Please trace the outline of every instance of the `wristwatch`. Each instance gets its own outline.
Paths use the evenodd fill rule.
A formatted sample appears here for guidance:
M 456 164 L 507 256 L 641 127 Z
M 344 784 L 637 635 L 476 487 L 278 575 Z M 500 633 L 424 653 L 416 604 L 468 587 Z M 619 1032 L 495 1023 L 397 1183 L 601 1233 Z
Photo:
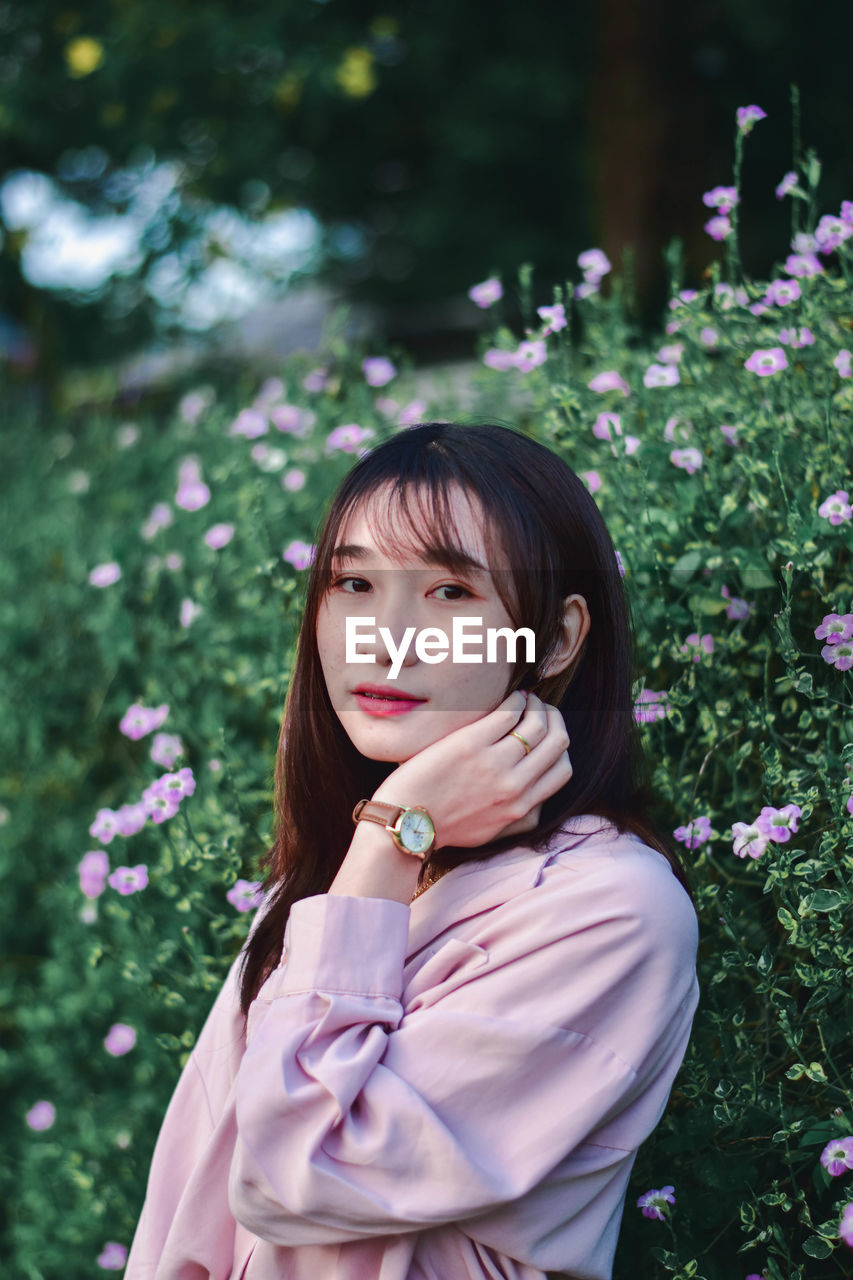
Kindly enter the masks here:
M 353 823 L 365 820 L 376 822 L 388 831 L 397 847 L 403 852 L 424 861 L 432 850 L 435 842 L 435 827 L 429 814 L 423 807 L 408 807 L 364 799 L 357 803 L 352 813 Z

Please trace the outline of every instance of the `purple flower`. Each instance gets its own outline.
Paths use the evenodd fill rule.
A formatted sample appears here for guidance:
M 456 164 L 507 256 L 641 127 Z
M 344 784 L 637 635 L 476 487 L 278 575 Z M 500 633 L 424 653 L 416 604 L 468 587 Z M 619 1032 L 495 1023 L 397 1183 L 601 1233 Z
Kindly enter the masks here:
M 109 858 L 104 850 L 93 850 L 85 853 L 78 865 L 80 887 L 85 896 L 91 899 L 97 898 L 104 890 L 109 872 Z
M 588 384 L 589 389 L 601 394 L 611 391 L 618 391 L 626 396 L 630 395 L 630 388 L 618 372 L 613 370 L 601 372 L 593 377 Z
M 821 657 L 829 664 L 834 666 L 838 671 L 847 671 L 853 667 L 853 641 L 843 641 L 837 644 L 824 646 L 821 651 Z
M 815 231 L 815 238 L 819 251 L 824 254 L 834 251 L 853 234 L 853 227 L 842 218 L 831 215 L 826 215 L 821 218 Z
M 780 182 L 775 189 L 775 193 L 777 200 L 781 200 L 787 195 L 794 191 L 797 185 L 797 175 L 795 171 L 790 171 L 785 174 Z
M 757 821 L 751 824 L 736 822 L 732 824 L 731 831 L 733 839 L 733 851 L 736 857 L 757 859 L 761 857 L 766 848 L 769 837 L 763 826 Z
M 815 638 L 819 639 L 826 638 L 828 646 L 834 645 L 853 638 L 853 614 L 838 615 L 837 613 L 831 613 L 824 616 L 820 624 L 814 631 Z
M 296 492 L 301 490 L 305 485 L 307 477 L 304 471 L 299 468 L 291 468 L 282 476 L 281 483 L 283 488 L 290 492 Z
M 552 306 L 542 306 L 537 309 L 537 314 L 546 322 L 547 326 L 545 332 L 546 336 L 551 333 L 560 331 L 567 327 L 567 321 L 565 313 L 565 308 L 563 304 L 556 304 Z
M 307 435 L 316 420 L 316 415 L 299 407 L 284 404 L 276 406 L 270 410 L 269 416 L 273 426 L 280 432 L 300 436 Z
M 841 378 L 849 378 L 853 373 L 851 366 L 851 359 L 852 361 L 851 352 L 847 349 L 841 349 L 833 360 L 833 364 Z
M 121 732 L 133 740 L 137 740 L 160 727 L 167 717 L 169 712 L 169 704 L 162 704 L 156 708 L 147 708 L 140 704 L 132 704 L 127 710 L 121 720 L 119 726 Z
M 189 480 L 180 484 L 175 497 L 176 505 L 187 511 L 195 511 L 206 505 L 210 501 L 211 493 L 207 485 L 202 480 Z
M 719 344 L 719 334 L 717 330 L 711 326 L 706 326 L 701 329 L 699 336 L 699 341 L 705 348 L 710 350 L 716 348 Z
M 501 283 L 495 276 L 471 287 L 468 293 L 469 298 L 480 308 L 488 308 L 503 297 L 503 291 Z
M 707 207 L 712 208 L 721 213 L 726 213 L 739 203 L 739 196 L 736 188 L 728 186 L 718 186 L 704 193 L 702 197 L 703 202 Z
M 141 801 L 137 803 L 123 805 L 116 811 L 117 833 L 125 838 L 138 833 L 144 826 L 148 817 L 147 809 Z
M 587 283 L 597 286 L 604 275 L 608 274 L 611 270 L 611 264 L 605 253 L 597 248 L 592 248 L 581 253 L 578 257 L 577 261 Z
M 134 867 L 120 866 L 108 877 L 108 884 L 122 896 L 127 896 L 145 888 L 148 883 L 148 873 L 146 864 L 138 864 Z
M 497 371 L 504 372 L 516 366 L 516 353 L 497 348 L 491 348 L 483 355 L 483 363 L 488 367 Z
M 734 447 L 738 445 L 738 438 L 739 426 L 730 424 L 721 424 L 719 429 L 728 444 Z
M 778 279 L 771 282 L 767 289 L 764 300 L 769 305 L 786 306 L 801 297 L 800 287 L 796 280 L 788 279 Z
M 671 450 L 669 457 L 672 463 L 677 467 L 686 471 L 691 475 L 702 466 L 703 458 L 700 450 L 692 446 L 684 448 Z
M 621 436 L 622 432 L 621 419 L 619 414 L 603 412 L 598 415 L 592 428 L 593 435 L 598 439 L 608 441 L 612 440 L 613 434 Z
M 247 408 L 239 412 L 229 429 L 228 434 L 232 436 L 243 436 L 248 439 L 255 439 L 268 433 L 269 423 L 266 414 L 255 408 Z
M 670 1216 L 670 1206 L 675 1204 L 674 1187 L 670 1185 L 657 1190 L 655 1189 L 647 1191 L 637 1199 L 637 1207 L 641 1209 L 642 1215 L 648 1218 L 664 1221 Z
M 310 392 L 320 392 L 326 389 L 329 383 L 328 371 L 324 366 L 313 370 L 307 374 L 303 381 L 303 385 L 304 389 Z
M 26 1112 L 25 1117 L 26 1124 L 34 1131 L 43 1131 L 52 1127 L 56 1118 L 56 1109 L 50 1101 L 44 1100 L 39 1100 Z
M 758 106 L 753 104 L 743 107 L 739 107 L 736 114 L 738 127 L 741 133 L 745 135 L 750 132 L 754 124 L 766 117 L 766 113 Z
M 588 490 L 592 493 L 597 492 L 601 487 L 602 482 L 599 473 L 594 470 L 579 472 L 581 478 L 587 486 Z
M 851 519 L 853 515 L 853 507 L 848 500 L 848 490 L 839 490 L 827 497 L 818 509 L 818 514 L 822 517 L 828 519 L 832 525 L 837 525 Z
M 189 598 L 184 598 L 181 603 L 179 617 L 181 628 L 188 629 L 199 615 L 203 612 L 203 607 Z
M 709 816 L 700 816 L 685 826 L 681 826 L 675 829 L 673 833 L 674 837 L 692 850 L 697 848 L 711 838 L 711 824 Z
M 183 799 L 194 794 L 196 787 L 196 782 L 191 768 L 185 767 L 178 771 L 164 774 L 146 789 L 145 796 L 163 796 L 178 804 Z
M 352 423 L 339 426 L 331 431 L 326 441 L 325 452 L 329 453 L 339 450 L 348 453 L 355 453 L 375 434 L 371 428 L 363 428 L 357 424 Z
M 170 505 L 160 502 L 155 504 L 141 529 L 141 536 L 148 541 L 152 540 L 158 531 L 169 526 L 173 523 L 174 518 Z
M 677 441 L 684 443 L 691 439 L 693 432 L 693 425 L 690 420 L 674 415 L 667 419 L 664 429 L 664 439 L 672 443 Z
M 714 643 L 713 638 L 709 633 L 699 636 L 697 631 L 687 636 L 685 644 L 680 647 L 681 653 L 692 658 L 692 662 L 699 662 L 703 654 L 712 654 L 714 650 Z
M 544 363 L 547 357 L 545 344 L 543 340 L 529 340 L 521 343 L 515 355 L 515 365 L 523 372 L 529 371 Z
M 107 1052 L 113 1056 L 122 1056 L 132 1050 L 136 1043 L 137 1035 L 136 1030 L 127 1024 L 117 1023 L 111 1026 L 104 1041 Z
M 756 349 L 744 363 L 746 369 L 762 377 L 771 375 L 781 371 L 788 367 L 788 362 L 784 351 L 780 346 L 769 349 Z
M 205 411 L 212 405 L 214 398 L 213 390 L 207 386 L 189 392 L 183 396 L 178 406 L 179 414 L 183 422 L 189 425 L 194 425 Z
M 667 708 L 668 694 L 664 691 L 656 691 L 645 689 L 638 694 L 634 704 L 634 718 L 637 723 L 648 723 L 663 719 L 667 714 Z
M 184 752 L 184 746 L 179 736 L 166 733 L 157 733 L 153 741 L 150 752 L 150 759 L 165 769 L 171 769 L 175 762 Z
M 779 334 L 779 341 L 785 345 L 792 347 L 794 349 L 800 349 L 815 343 L 815 336 L 808 327 L 804 326 L 798 330 L 795 328 L 781 330 Z
M 408 428 L 424 421 L 426 417 L 428 407 L 425 401 L 415 399 L 407 404 L 401 409 L 397 420 L 399 426 Z
M 204 541 L 208 547 L 214 550 L 219 550 L 226 546 L 232 539 L 235 531 L 235 525 L 226 523 L 218 523 L 211 527 L 204 535 Z
M 121 577 L 121 568 L 117 562 L 113 561 L 97 565 L 90 573 L 88 579 L 91 585 L 100 588 L 104 588 L 117 582 Z
M 746 306 L 749 300 L 745 291 L 741 288 L 735 289 L 728 283 L 722 282 L 715 286 L 714 294 L 716 303 L 720 310 L 729 311 L 737 305 Z
M 108 844 L 118 832 L 118 824 L 117 815 L 111 808 L 100 808 L 97 813 L 94 821 L 89 830 L 89 834 L 104 844 Z
M 392 362 L 384 357 L 372 357 L 365 359 L 362 363 L 362 369 L 366 382 L 372 387 L 383 387 L 397 376 L 397 371 Z
M 264 897 L 260 882 L 238 879 L 226 895 L 228 901 L 238 912 L 245 912 L 257 908 L 262 902 Z
M 839 1235 L 842 1241 L 849 1247 L 853 1247 L 853 1202 L 847 1204 L 843 1210 L 841 1219 L 839 1225 Z
M 790 839 L 792 833 L 798 831 L 798 822 L 802 812 L 798 805 L 791 803 L 781 808 L 776 808 L 772 806 L 764 806 L 756 820 L 761 829 L 766 831 L 768 838 L 778 843 L 787 843 Z
M 824 272 L 824 268 L 814 253 L 796 253 L 788 255 L 784 265 L 784 269 L 788 275 L 800 278 L 811 278 Z
M 674 365 L 679 363 L 683 355 L 684 349 L 684 344 L 680 342 L 676 343 L 672 343 L 662 346 L 656 354 L 656 358 L 665 364 Z
M 709 219 L 704 225 L 704 229 L 709 236 L 718 242 L 726 239 L 732 232 L 732 225 L 728 216 L 723 214 L 719 214 Z
M 111 1241 L 105 1244 L 102 1252 L 98 1257 L 96 1261 L 101 1268 L 111 1270 L 123 1270 L 126 1264 L 128 1251 L 125 1245 Z
M 726 607 L 725 611 L 728 618 L 733 621 L 736 621 L 746 617 L 754 610 L 754 605 L 744 599 L 731 595 L 728 588 L 724 585 L 721 589 L 722 596 L 729 602 Z
M 853 1136 L 831 1140 L 824 1148 L 820 1156 L 820 1162 L 830 1175 L 834 1177 L 839 1176 L 853 1168 Z
M 574 292 L 574 296 L 579 299 L 585 299 L 596 295 L 599 291 L 599 282 L 589 279 L 575 288 Z
M 680 382 L 680 375 L 677 365 L 652 363 L 645 372 L 643 379 L 644 385 L 649 388 L 673 386 Z
M 313 545 L 300 540 L 294 540 L 287 546 L 282 554 L 282 558 L 298 570 L 307 569 L 313 562 L 316 550 Z

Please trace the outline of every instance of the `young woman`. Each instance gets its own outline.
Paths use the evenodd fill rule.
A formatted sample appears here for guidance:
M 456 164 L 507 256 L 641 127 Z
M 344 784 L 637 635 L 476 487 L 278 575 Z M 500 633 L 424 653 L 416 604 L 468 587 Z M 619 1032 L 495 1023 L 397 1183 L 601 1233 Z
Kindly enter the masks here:
M 319 538 L 278 753 L 276 837 L 268 858 L 267 897 L 181 1076 L 156 1145 L 146 1200 L 125 1273 L 129 1280 L 536 1280 L 551 1270 L 593 1280 L 608 1278 L 635 1150 L 658 1122 L 683 1055 L 697 999 L 695 915 L 680 873 L 646 815 L 632 709 L 629 627 L 615 551 L 594 502 L 570 468 L 544 447 L 504 427 L 427 424 L 400 433 L 362 458 L 343 481 Z M 514 655 L 506 633 L 519 631 Z

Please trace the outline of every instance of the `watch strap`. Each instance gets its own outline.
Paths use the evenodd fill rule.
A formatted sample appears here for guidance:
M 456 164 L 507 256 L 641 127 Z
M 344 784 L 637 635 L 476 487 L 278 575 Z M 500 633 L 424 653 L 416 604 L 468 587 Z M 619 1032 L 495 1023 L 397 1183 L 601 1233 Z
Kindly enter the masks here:
M 397 805 L 365 799 L 358 802 L 354 808 L 351 819 L 356 823 L 361 820 L 369 820 L 392 829 L 399 818 L 405 811 L 405 806 Z

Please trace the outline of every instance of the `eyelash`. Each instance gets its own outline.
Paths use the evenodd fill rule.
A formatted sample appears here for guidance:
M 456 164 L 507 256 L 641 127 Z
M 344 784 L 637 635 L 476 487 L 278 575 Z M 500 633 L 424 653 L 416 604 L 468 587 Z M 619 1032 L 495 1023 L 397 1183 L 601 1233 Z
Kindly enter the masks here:
M 464 599 L 473 599 L 473 593 L 459 584 L 451 583 L 444 583 L 433 589 L 434 591 L 447 590 L 463 593 L 450 599 L 443 598 L 443 602 L 450 603 L 457 603 Z M 346 591 L 344 584 L 349 583 L 364 583 L 370 588 L 370 583 L 365 579 L 356 575 L 343 575 L 332 581 L 330 590 L 337 590 Z M 354 591 L 347 591 L 346 594 L 366 594 L 366 592 Z

